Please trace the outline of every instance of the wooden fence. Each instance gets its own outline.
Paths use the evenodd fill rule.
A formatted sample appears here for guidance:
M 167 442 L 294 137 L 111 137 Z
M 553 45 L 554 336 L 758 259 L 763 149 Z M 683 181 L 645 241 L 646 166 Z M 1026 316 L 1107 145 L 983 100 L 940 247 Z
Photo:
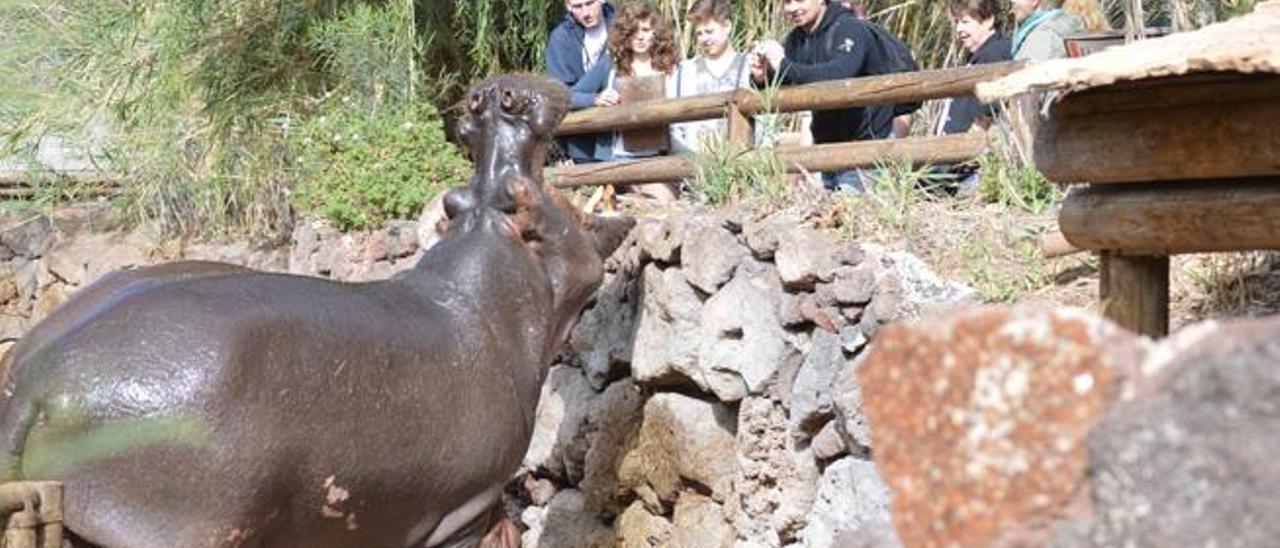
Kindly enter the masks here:
M 774 154 L 788 172 L 837 170 L 873 166 L 884 161 L 918 165 L 962 162 L 983 154 L 987 145 L 985 137 L 977 133 L 778 148 L 768 151 L 752 150 L 751 115 L 833 109 L 913 102 L 972 94 L 976 84 L 1011 73 L 1022 66 L 1021 61 L 990 64 L 847 79 L 781 88 L 768 102 L 760 93 L 743 90 L 580 110 L 569 114 L 557 131 L 562 136 L 642 128 L 660 127 L 675 123 L 724 118 L 729 121 L 728 139 L 749 154 Z M 548 180 L 558 187 L 640 183 L 691 178 L 696 171 L 693 159 L 686 156 L 668 156 L 655 158 L 558 167 L 547 170 Z M 94 195 L 116 193 L 119 182 L 113 175 L 91 173 L 41 174 L 42 180 L 72 180 L 90 186 Z M 0 174 L 0 198 L 22 198 L 38 195 L 38 190 L 30 185 L 30 173 L 4 172 Z
M 720 118 L 728 119 L 728 140 L 745 151 L 752 146 L 751 115 L 774 112 L 781 113 L 809 110 L 813 111 L 913 102 L 972 94 L 977 83 L 998 78 L 1021 68 L 1022 62 L 1006 62 L 965 67 L 922 71 L 830 81 L 781 88 L 769 101 L 760 93 L 742 90 L 581 110 L 569 114 L 559 128 L 559 136 L 665 126 L 670 124 Z M 968 133 L 937 137 L 924 137 L 778 148 L 774 152 L 787 171 L 828 171 L 872 166 L 885 161 L 904 162 L 913 165 L 961 162 L 981 155 L 987 147 L 984 135 Z M 695 173 L 693 159 L 681 155 L 655 158 L 558 167 L 548 170 L 548 180 L 558 187 L 652 182 L 690 177 Z M 766 152 L 750 151 L 746 154 L 761 154 Z

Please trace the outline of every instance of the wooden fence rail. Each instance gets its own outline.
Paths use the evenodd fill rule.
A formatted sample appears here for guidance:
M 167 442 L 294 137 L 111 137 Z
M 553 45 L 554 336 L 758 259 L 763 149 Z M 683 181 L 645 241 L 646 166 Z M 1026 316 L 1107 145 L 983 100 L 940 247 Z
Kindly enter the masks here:
M 774 154 L 788 173 L 822 171 L 858 167 L 872 167 L 881 162 L 905 163 L 915 167 L 928 164 L 953 163 L 966 161 L 982 154 L 988 146 L 985 135 L 978 133 L 966 133 L 949 136 L 839 143 L 774 149 Z M 676 180 L 696 176 L 697 160 L 685 155 L 559 167 L 547 170 L 547 179 L 555 186 L 562 188 L 619 183 L 641 183 Z M 760 155 L 769 151 L 746 150 L 743 155 Z
M 789 112 L 808 110 L 823 110 L 911 102 L 972 94 L 975 84 L 1012 73 L 1024 65 L 1019 61 L 846 79 L 780 88 L 768 106 L 760 93 L 743 90 L 670 99 L 653 100 L 607 107 L 586 109 L 569 113 L 556 132 L 565 135 L 654 127 L 675 123 L 712 119 L 725 116 L 726 108 L 732 106 L 747 116 L 770 111 Z

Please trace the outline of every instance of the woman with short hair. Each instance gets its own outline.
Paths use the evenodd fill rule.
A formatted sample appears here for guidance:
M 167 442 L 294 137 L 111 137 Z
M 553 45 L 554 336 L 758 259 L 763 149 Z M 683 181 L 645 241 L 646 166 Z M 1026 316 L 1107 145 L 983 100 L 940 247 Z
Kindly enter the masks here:
M 1003 18 L 998 0 L 950 0 L 950 10 L 955 36 L 962 47 L 969 52 L 968 64 L 973 65 L 1006 61 L 1012 59 L 1010 41 L 1002 34 Z M 968 131 L 976 125 L 982 128 L 987 127 L 991 114 L 974 96 L 957 97 L 944 107 L 938 134 L 953 134 Z

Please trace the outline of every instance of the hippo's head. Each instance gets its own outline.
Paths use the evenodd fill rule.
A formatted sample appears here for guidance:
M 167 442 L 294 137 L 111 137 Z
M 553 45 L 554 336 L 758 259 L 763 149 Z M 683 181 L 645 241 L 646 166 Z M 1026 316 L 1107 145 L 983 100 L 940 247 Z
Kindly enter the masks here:
M 568 110 L 570 93 L 562 84 L 544 77 L 529 75 L 503 75 L 488 79 L 474 86 L 467 95 L 467 109 L 459 124 L 460 135 L 468 144 L 477 171 L 467 187 L 450 190 L 445 199 L 446 216 L 451 220 L 478 207 L 505 215 L 512 230 L 534 256 L 550 281 L 554 302 L 552 345 L 563 340 L 574 320 L 603 280 L 603 260 L 615 250 L 634 222 L 629 219 L 604 219 L 579 212 L 554 191 L 543 187 L 541 172 L 556 128 Z
M 560 83 L 545 77 L 530 75 L 500 75 L 480 82 L 470 89 L 465 100 L 465 112 L 458 124 L 459 135 L 469 149 L 476 172 L 468 188 L 470 196 L 454 193 L 446 203 L 446 208 L 455 210 L 466 207 L 473 200 L 478 200 L 504 211 L 513 212 L 514 205 L 504 183 L 512 176 L 525 177 L 541 184 L 543 164 L 552 145 L 554 132 L 568 110 L 570 94 L 568 89 Z

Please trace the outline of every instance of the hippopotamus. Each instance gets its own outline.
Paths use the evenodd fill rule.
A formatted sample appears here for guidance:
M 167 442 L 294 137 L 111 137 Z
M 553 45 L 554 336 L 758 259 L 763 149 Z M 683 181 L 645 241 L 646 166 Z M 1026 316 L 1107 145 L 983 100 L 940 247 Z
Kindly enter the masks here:
M 0 480 L 55 480 L 64 483 L 64 524 L 74 545 L 150 548 L 218 546 L 374 547 L 475 546 L 498 519 L 501 490 L 517 468 L 531 438 L 540 384 L 575 320 L 603 279 L 603 262 L 630 225 L 581 215 L 542 185 L 541 170 L 553 131 L 568 108 L 568 89 L 538 76 L 502 76 L 480 83 L 470 91 L 460 128 L 478 170 L 467 186 L 449 192 L 447 230 L 415 266 L 387 280 L 356 283 L 261 271 L 212 262 L 182 262 L 115 273 L 79 292 L 21 339 L 0 363 Z

